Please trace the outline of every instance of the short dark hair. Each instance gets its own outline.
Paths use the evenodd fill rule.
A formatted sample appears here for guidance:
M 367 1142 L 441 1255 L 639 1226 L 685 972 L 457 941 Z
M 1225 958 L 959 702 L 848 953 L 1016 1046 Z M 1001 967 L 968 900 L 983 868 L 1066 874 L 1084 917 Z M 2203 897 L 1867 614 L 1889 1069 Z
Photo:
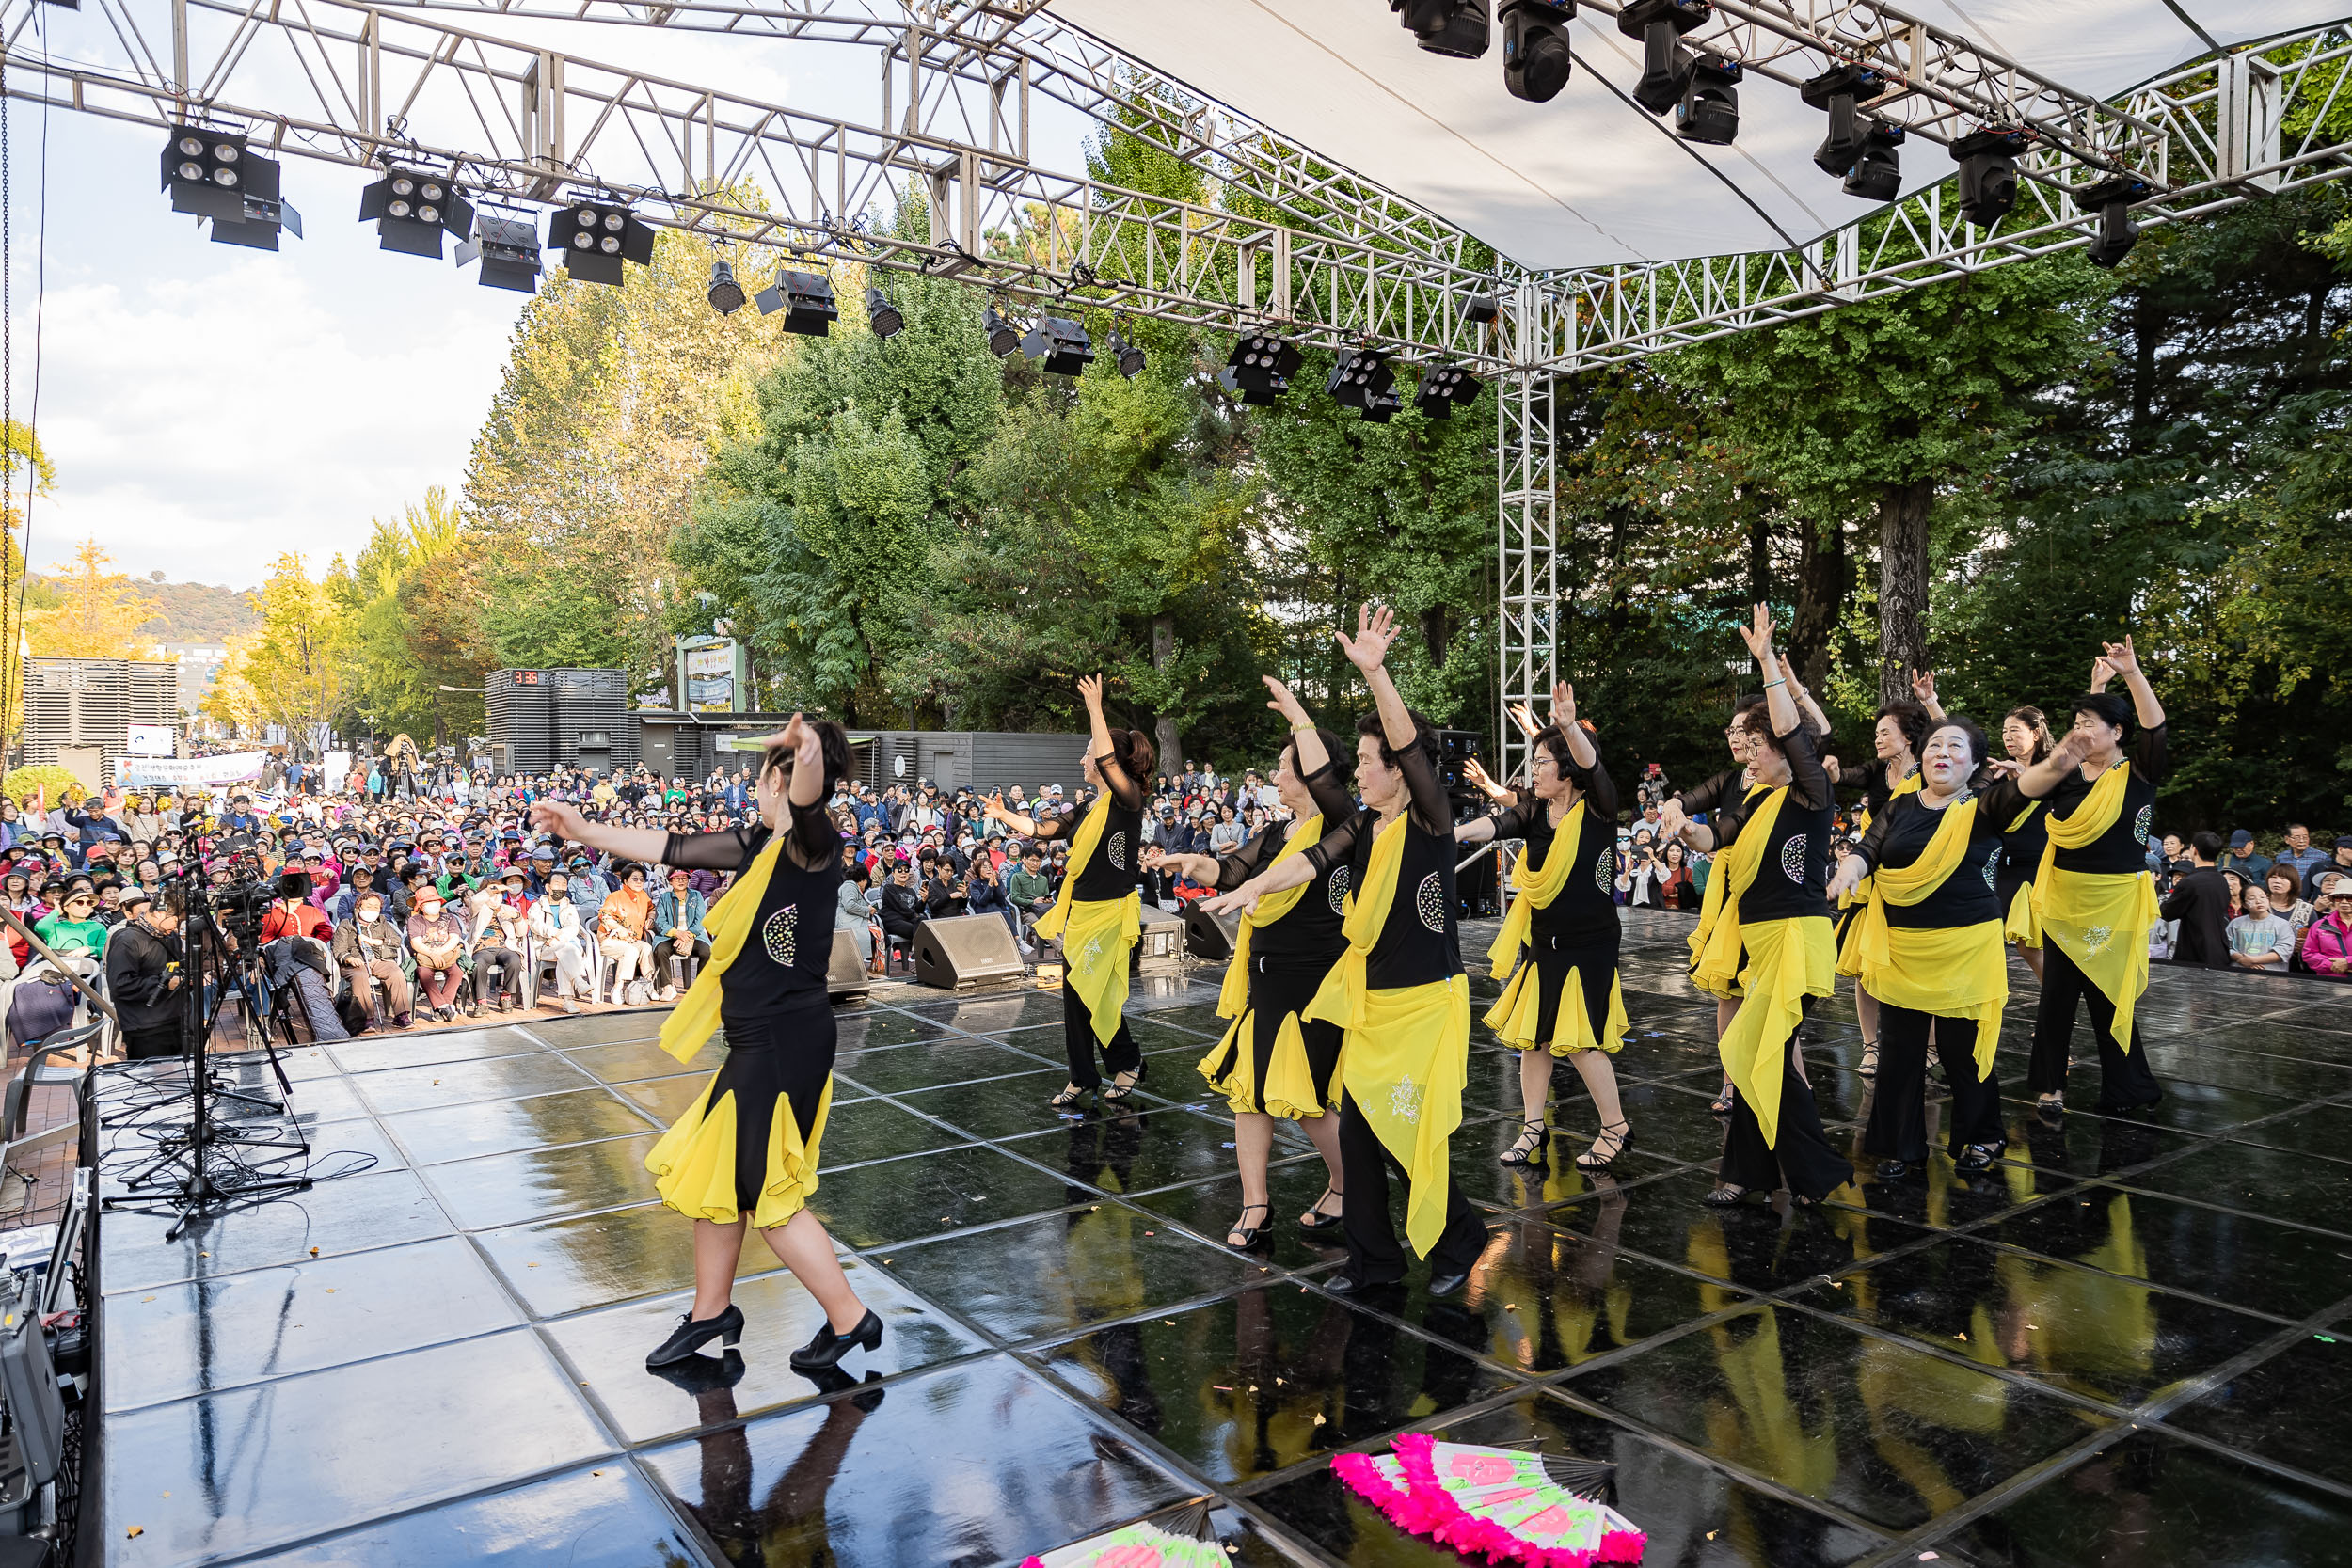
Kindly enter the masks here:
M 1407 716 L 1414 727 L 1415 739 L 1412 744 L 1422 755 L 1433 770 L 1442 776 L 1442 748 L 1437 726 L 1420 711 L 1407 708 Z M 1389 744 L 1383 722 L 1377 711 L 1360 714 L 1356 721 L 1359 736 L 1370 736 L 1378 739 L 1380 759 L 1391 768 L 1401 768 L 1404 754 Z
M 1591 771 L 1576 763 L 1565 733 L 1556 724 L 1541 730 L 1534 738 L 1534 747 L 1552 755 L 1559 771 L 1581 792 L 1591 788 Z M 1596 732 L 1590 722 L 1581 719 L 1576 722 L 1585 731 L 1589 745 Z
M 2301 878 L 2293 866 L 2280 863 L 2274 863 L 2265 873 L 2265 881 L 2272 878 L 2284 878 L 2288 884 L 2286 897 L 2290 903 L 2300 898 L 2303 891 Z
M 2015 719 L 2034 733 L 2035 740 L 2029 761 L 2035 764 L 2046 759 L 2053 748 L 2053 741 L 2048 729 L 2046 717 L 2040 708 L 2030 705 L 2024 705 L 2012 709 L 2004 715 L 2004 725 L 2009 720 Z
M 1899 699 L 1881 704 L 1873 720 L 1894 718 L 1915 757 L 1930 733 L 1929 714 L 1922 704 L 1909 699 Z M 1977 753 L 1981 757 L 1981 746 Z
M 2201 860 L 2217 860 L 2222 850 L 2223 845 L 2219 835 L 2210 831 L 2200 831 L 2193 834 L 2190 841 L 2193 853 Z
M 1318 726 L 1312 732 L 1324 749 L 1327 763 L 1335 763 L 1345 752 L 1346 748 L 1336 735 Z M 1283 741 L 1280 754 L 1288 756 L 1295 774 L 1299 772 L 1295 754 L 1297 736 L 1294 734 Z
M 2133 733 L 2135 717 L 2132 704 L 2125 698 L 2113 692 L 2087 693 L 2076 696 L 2069 706 L 2072 715 L 2089 713 L 2100 721 L 2122 731 L 2124 737 L 2129 738 Z
M 822 770 L 819 799 L 828 798 L 850 770 L 849 748 L 845 730 L 833 720 L 804 720 L 818 733 Z M 760 771 L 763 776 L 770 768 L 780 768 L 789 775 L 792 760 L 792 752 L 778 745 L 765 749 Z

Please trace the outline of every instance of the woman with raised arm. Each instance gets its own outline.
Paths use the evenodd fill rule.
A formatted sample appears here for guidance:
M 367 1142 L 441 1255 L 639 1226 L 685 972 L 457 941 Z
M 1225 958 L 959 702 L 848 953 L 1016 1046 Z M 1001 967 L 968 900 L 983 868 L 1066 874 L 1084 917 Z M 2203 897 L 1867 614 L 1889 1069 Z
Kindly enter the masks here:
M 1932 1029 L 1951 1092 L 1947 1149 L 1963 1171 L 1986 1170 L 2006 1143 L 1994 1065 L 2001 1016 L 2008 995 L 2004 927 L 1997 890 L 2003 827 L 2026 802 L 2012 779 L 1983 784 L 1988 742 L 1974 721 L 1947 715 L 1934 723 L 1921 750 L 1921 789 L 1894 797 L 1880 810 L 1830 884 L 1831 895 L 1869 888 L 1840 966 L 1877 998 L 1883 1034 L 1864 1150 L 1886 1157 L 1878 1174 L 1895 1180 L 1923 1167 L 1928 1158 L 1925 1115 L 1927 1056 Z
M 2044 963 L 2028 1083 L 2043 1111 L 2062 1112 L 2071 1037 L 2078 1003 L 2088 1002 L 2101 1061 L 2100 1114 L 2113 1115 L 2153 1107 L 2163 1096 L 2137 1039 L 2133 1012 L 2149 977 L 2148 932 L 2160 911 L 2146 857 L 2155 793 L 2167 767 L 2167 720 L 2127 637 L 2094 660 L 2091 690 L 2074 699 L 2072 730 L 2047 758 L 2021 771 L 2022 793 L 2046 800 L 2047 841 L 2032 885 Z M 2124 678 L 2130 701 L 2104 689 L 2116 674 Z M 2136 721 L 2138 731 L 2131 756 L 2124 755 Z
M 1084 779 L 1100 792 L 1081 821 L 1067 816 L 1042 824 L 1005 807 L 1000 794 L 983 799 L 983 812 L 1017 834 L 1035 840 L 1070 837 L 1069 865 L 1057 903 L 1033 927 L 1041 941 L 1060 937 L 1065 957 L 1063 989 L 1065 1042 L 1070 1072 L 1065 1087 L 1048 1101 L 1060 1109 L 1095 1091 L 1105 1103 L 1126 1100 L 1146 1072 L 1143 1058 L 1122 1014 L 1129 985 L 1130 956 L 1139 939 L 1145 782 L 1155 765 L 1155 747 L 1141 731 L 1110 728 L 1103 707 L 1104 679 L 1094 674 L 1077 682 L 1089 713 L 1091 736 L 1081 763 Z M 1104 1089 L 1094 1059 L 1098 1043 L 1114 1083 Z
M 2040 982 L 2044 973 L 2042 932 L 2035 913 L 2033 889 L 2040 863 L 2047 846 L 2047 809 L 2043 801 L 2027 798 L 2004 830 L 2002 864 L 1997 891 L 2005 921 L 2005 936 Z M 2044 714 L 2036 706 L 2020 706 L 2004 717 L 2001 738 L 2009 760 L 1995 768 L 2012 776 L 2045 760 L 2055 748 Z
M 1350 868 L 1341 861 L 1311 881 L 1262 898 L 1242 919 L 1216 1008 L 1233 1023 L 1197 1069 L 1233 1111 L 1244 1212 L 1226 1238 L 1229 1246 L 1257 1246 L 1270 1222 L 1269 1163 L 1275 1119 L 1294 1119 L 1324 1157 L 1327 1189 L 1297 1223 L 1310 1233 L 1338 1229 L 1343 1192 L 1333 1079 L 1343 1038 L 1336 1022 L 1301 1017 L 1347 944 L 1341 927 Z M 1161 868 L 1214 890 L 1232 890 L 1281 860 L 1301 856 L 1353 813 L 1353 801 L 1338 776 L 1339 737 L 1318 729 L 1284 683 L 1265 675 L 1272 706 L 1291 726 L 1273 780 L 1290 817 L 1264 830 L 1229 855 L 1145 851 L 1146 869 Z
M 723 1029 L 728 1053 L 701 1096 L 645 1157 L 663 1202 L 694 1220 L 694 1300 L 671 1338 L 646 1358 L 649 1369 L 684 1362 L 712 1338 L 735 1345 L 745 1322 L 730 1297 L 747 1219 L 824 1310 L 827 1322 L 790 1360 L 803 1372 L 832 1369 L 851 1347 L 878 1348 L 884 1325 L 851 1289 L 823 1226 L 804 1205 L 818 1184 L 819 1148 L 830 1103 L 836 1035 L 826 984 L 836 885 L 842 873 L 838 835 L 823 806 L 850 760 L 840 726 L 796 716 L 766 747 L 756 789 L 760 826 L 693 836 L 586 821 L 570 804 L 544 799 L 531 806 L 532 824 L 627 861 L 736 872 L 735 882 L 707 915 L 711 958 L 663 1025 L 660 1043 L 681 1063 L 694 1057 L 714 1031 Z
M 1924 691 L 1925 700 L 1885 702 L 1877 711 L 1873 732 L 1874 760 L 1864 771 L 1865 804 L 1858 819 L 1858 829 L 1866 833 L 1875 819 L 1884 815 L 1893 800 L 1917 793 L 1923 784 L 1917 752 L 1926 738 L 1933 695 L 1933 675 L 1912 672 L 1914 693 Z M 1840 952 L 1841 974 L 1859 974 L 1859 960 L 1852 956 L 1851 945 L 1861 911 L 1871 900 L 1867 870 L 1863 880 L 1834 901 L 1837 911 L 1834 934 Z M 1878 1075 L 1881 1046 L 1879 1003 L 1866 983 L 1857 978 L 1855 988 L 1856 1016 L 1864 1039 L 1858 1073 L 1867 1079 Z
M 1704 826 L 1674 822 L 1685 840 L 1718 851 L 1692 946 L 1694 983 L 1716 995 L 1741 998 L 1718 1047 L 1735 1093 L 1718 1183 L 1704 1200 L 1718 1207 L 1736 1204 L 1750 1192 L 1786 1185 L 1796 1201 L 1813 1203 L 1852 1178 L 1851 1166 L 1828 1142 L 1804 1078 L 1797 1037 L 1805 997 L 1830 994 L 1836 958 L 1824 874 L 1834 809 L 1832 784 L 1818 756 L 1818 738 L 1801 714 L 1785 673 L 1767 681 L 1763 715 L 1750 709 L 1745 719 L 1755 742 L 1749 771 L 1759 789 Z M 1762 670 L 1781 669 L 1772 646 L 1772 625 L 1767 606 L 1757 605 L 1742 636 Z
M 1371 688 L 1377 712 L 1359 718 L 1356 778 L 1365 806 L 1298 855 L 1286 857 L 1204 905 L 1212 912 L 1247 912 L 1262 898 L 1315 881 L 1346 864 L 1350 890 L 1342 929 L 1348 945 L 1301 1018 L 1333 1022 L 1343 1029 L 1340 1146 L 1348 1264 L 1325 1288 L 1345 1292 L 1400 1280 L 1407 1264 L 1388 1215 L 1389 1167 L 1395 1166 L 1408 1180 L 1406 1236 L 1416 1253 L 1430 1259 L 1432 1296 L 1459 1290 L 1487 1242 L 1486 1228 L 1448 1178 L 1448 1143 L 1461 1117 L 1470 1023 L 1469 985 L 1457 951 L 1452 811 L 1439 774 L 1439 744 L 1434 724 L 1406 708 L 1385 670 L 1385 654 L 1397 634 L 1392 610 L 1366 606 L 1355 637 L 1334 636 Z
M 1703 842 L 1690 833 L 1691 818 L 1702 814 L 1737 813 L 1762 789 L 1749 773 L 1756 744 L 1746 721 L 1748 714 L 1764 709 L 1765 698 L 1759 695 L 1740 699 L 1724 731 L 1733 766 L 1692 788 L 1675 793 L 1661 804 L 1657 841 L 1660 845 L 1679 841 L 1689 847 L 1703 847 Z M 1719 1041 L 1730 1025 L 1740 1003 L 1736 975 L 1716 997 L 1715 1035 Z M 1733 1086 L 1727 1076 L 1709 1109 L 1714 1116 L 1728 1117 L 1733 1105 Z M 1782 673 L 1792 694 L 1803 690 L 1787 672 Z
M 1504 1044 L 1519 1052 L 1524 1132 L 1500 1158 L 1505 1165 L 1545 1164 L 1549 1130 L 1546 1107 L 1556 1057 L 1573 1062 L 1600 1118 L 1599 1136 L 1575 1162 L 1584 1169 L 1604 1169 L 1632 1143 L 1612 1063 L 1628 1029 L 1617 969 L 1622 926 L 1612 895 L 1618 795 L 1586 724 L 1578 721 L 1572 687 L 1564 682 L 1553 687 L 1552 724 L 1533 735 L 1532 799 L 1454 827 L 1456 841 L 1473 845 L 1518 837 L 1526 844 L 1512 871 L 1513 900 L 1488 955 L 1493 977 L 1510 982 L 1484 1020 Z

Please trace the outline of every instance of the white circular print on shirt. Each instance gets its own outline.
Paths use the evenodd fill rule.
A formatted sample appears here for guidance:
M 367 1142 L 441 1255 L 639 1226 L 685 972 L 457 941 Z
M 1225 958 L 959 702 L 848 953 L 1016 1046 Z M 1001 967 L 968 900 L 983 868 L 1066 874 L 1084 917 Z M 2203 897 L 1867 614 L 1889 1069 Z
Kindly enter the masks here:
M 1786 840 L 1781 847 L 1780 863 L 1784 875 L 1793 882 L 1803 883 L 1804 878 L 1807 837 L 1805 833 L 1796 833 Z
M 1613 850 L 1604 847 L 1597 858 L 1595 864 L 1595 879 L 1597 887 L 1603 893 L 1611 893 L 1613 887 Z
M 777 964 L 789 967 L 794 962 L 797 945 L 797 926 L 798 905 L 787 904 L 774 911 L 761 926 L 762 945 L 769 958 Z
M 1124 871 L 1127 867 L 1127 834 L 1123 831 L 1112 832 L 1108 838 L 1107 853 L 1110 863 L 1116 868 Z
M 2134 831 L 2136 840 L 2144 847 L 2149 843 L 2152 825 L 2153 806 L 2143 806 L 2136 816 Z
M 1418 886 L 1415 897 L 1416 913 L 1422 924 L 1432 932 L 1442 935 L 1445 930 L 1445 902 L 1440 874 L 1434 871 L 1425 877 Z
M 1336 914 L 1344 914 L 1344 909 L 1351 875 L 1352 867 L 1345 863 L 1334 867 L 1327 879 L 1327 898 L 1330 909 Z

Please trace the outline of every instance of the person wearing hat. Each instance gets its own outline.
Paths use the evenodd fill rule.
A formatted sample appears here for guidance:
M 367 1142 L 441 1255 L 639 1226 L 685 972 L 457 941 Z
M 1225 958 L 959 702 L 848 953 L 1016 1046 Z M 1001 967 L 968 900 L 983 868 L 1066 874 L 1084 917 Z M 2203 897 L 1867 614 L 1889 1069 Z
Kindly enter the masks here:
M 340 927 L 348 923 L 354 918 L 357 901 L 363 892 L 373 893 L 381 901 L 384 891 L 376 885 L 375 874 L 364 862 L 351 867 L 348 880 L 342 885 L 328 907 L 335 924 Z
M 445 895 L 421 873 L 412 894 L 412 911 L 405 927 L 417 967 L 417 982 L 421 990 L 424 1014 L 436 1022 L 448 1022 L 455 1018 L 455 1003 L 466 977 L 463 967 L 468 935 L 465 920 L 448 908 Z
M 2318 877 L 2338 876 L 2352 877 L 2352 834 L 2338 836 L 2333 842 L 2333 861 L 2314 872 Z M 2307 876 L 2304 879 L 2308 882 L 2311 879 Z
M 498 1012 L 507 1012 L 510 1003 L 520 1008 L 523 976 L 522 945 L 527 918 L 526 874 L 511 868 L 498 882 L 485 881 L 469 898 L 472 929 L 473 990 L 471 1013 L 494 1004 Z
M 58 956 L 79 955 L 95 960 L 103 958 L 109 936 L 108 927 L 96 917 L 100 900 L 94 887 L 75 882 L 61 898 L 56 911 L 39 923 L 34 931 Z
M 2254 834 L 2241 828 L 2230 835 L 2227 848 L 2218 863 L 2220 870 L 2236 872 L 2246 880 L 2259 882 L 2265 879 L 2272 863 L 2270 859 L 2254 849 Z
M 332 942 L 333 956 L 356 1000 L 365 1003 L 372 1001 L 372 980 L 384 984 L 390 1027 L 406 1029 L 411 1022 L 411 988 L 400 962 L 403 948 L 402 930 L 384 917 L 384 898 L 363 868 L 356 868 L 354 882 L 346 891 L 351 911 L 348 919 L 337 926 Z
M 678 993 L 672 958 L 691 959 L 694 974 L 709 958 L 710 944 L 704 922 L 708 907 L 704 895 L 692 887 L 692 872 L 685 866 L 670 867 L 663 891 L 655 899 L 653 931 L 658 934 L 657 959 L 664 982 L 660 1000 L 672 1002 Z
M 118 1014 L 125 1055 L 135 1060 L 172 1056 L 181 1053 L 183 997 L 175 942 L 176 917 L 156 903 L 145 888 L 133 887 L 122 895 L 128 922 L 108 941 L 105 963 L 107 993 Z

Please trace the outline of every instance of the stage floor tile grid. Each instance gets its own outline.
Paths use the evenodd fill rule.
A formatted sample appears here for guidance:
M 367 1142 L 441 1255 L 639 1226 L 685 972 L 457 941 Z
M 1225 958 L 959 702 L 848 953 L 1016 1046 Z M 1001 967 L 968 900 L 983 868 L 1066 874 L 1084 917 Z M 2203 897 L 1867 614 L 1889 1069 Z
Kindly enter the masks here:
M 2352 996 L 2316 984 L 2159 969 L 2140 1013 L 2168 1099 L 2149 1118 L 2040 1117 L 2022 1086 L 2034 987 L 2020 967 L 2001 1047 L 2011 1145 L 1995 1171 L 1970 1179 L 1938 1155 L 1921 1181 L 1860 1180 L 1818 1211 L 1701 1208 L 1720 1143 L 1710 1006 L 1682 977 L 1684 919 L 1629 914 L 1624 965 L 1632 1035 L 1616 1062 L 1637 1138 L 1610 1176 L 1571 1164 L 1598 1128 L 1572 1069 L 1557 1073 L 1549 1165 L 1502 1167 L 1518 1117 L 1516 1059 L 1478 1026 L 1452 1175 L 1488 1213 L 1493 1239 L 1465 1291 L 1432 1301 L 1424 1278 L 1343 1298 L 1321 1288 L 1343 1256 L 1290 1224 L 1323 1187 L 1321 1162 L 1287 1126 L 1276 1144 L 1272 1243 L 1254 1254 L 1221 1244 L 1241 1203 L 1230 1120 L 1192 1069 L 1219 1033 L 1214 969 L 1138 983 L 1134 1008 L 1151 1075 L 1125 1114 L 1057 1113 L 1042 1103 L 1062 1081 L 1058 995 L 1030 990 L 961 999 L 911 990 L 846 1012 L 818 1211 L 889 1334 L 822 1382 L 787 1366 L 822 1314 L 754 1237 L 742 1252 L 742 1357 L 656 1377 L 641 1364 L 688 1302 L 690 1226 L 654 1203 L 644 1151 L 696 1093 L 718 1051 L 685 1070 L 651 1044 L 660 1014 L 611 1015 L 308 1049 L 287 1062 L 319 1172 L 370 1166 L 167 1243 L 167 1219 L 113 1212 L 103 1220 L 104 1561 L 129 1565 L 697 1564 L 1002 1565 L 1206 1495 L 1233 1563 L 1427 1564 L 1457 1560 L 1396 1529 L 1335 1481 L 1327 1459 L 1415 1430 L 1613 1460 L 1617 1505 L 1649 1531 L 1647 1565 L 2089 1564 L 2334 1563 L 2352 1530 L 2352 1468 L 2341 1411 L 2352 1389 Z M 1807 1060 L 1832 1136 L 1853 1145 L 1869 1092 L 1849 1000 L 1818 1010 Z M 2096 1055 L 2079 1024 L 2072 1101 L 2096 1101 Z

